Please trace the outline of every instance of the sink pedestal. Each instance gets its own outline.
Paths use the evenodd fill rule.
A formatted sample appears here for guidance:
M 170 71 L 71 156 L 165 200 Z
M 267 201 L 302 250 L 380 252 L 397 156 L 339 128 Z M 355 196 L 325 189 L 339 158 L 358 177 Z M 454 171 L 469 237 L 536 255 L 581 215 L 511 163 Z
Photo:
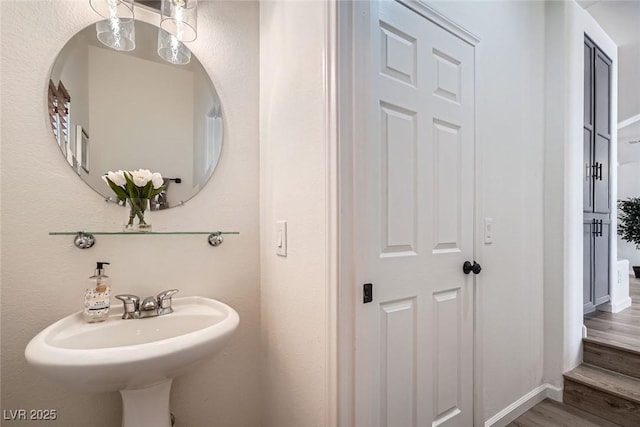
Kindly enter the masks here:
M 170 379 L 145 389 L 123 390 L 120 391 L 123 403 L 123 418 L 122 427 L 171 427 L 169 402 L 172 379 Z

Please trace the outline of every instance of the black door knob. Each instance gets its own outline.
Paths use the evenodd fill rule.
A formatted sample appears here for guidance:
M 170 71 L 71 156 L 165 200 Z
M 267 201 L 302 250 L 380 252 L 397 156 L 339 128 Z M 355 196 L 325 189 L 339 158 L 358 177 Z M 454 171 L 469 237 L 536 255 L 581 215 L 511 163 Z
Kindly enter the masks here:
M 475 274 L 479 274 L 480 273 L 482 269 L 480 264 L 479 264 L 474 261 L 473 264 L 469 261 L 465 261 L 463 265 L 463 270 L 464 274 L 468 274 L 472 272 Z

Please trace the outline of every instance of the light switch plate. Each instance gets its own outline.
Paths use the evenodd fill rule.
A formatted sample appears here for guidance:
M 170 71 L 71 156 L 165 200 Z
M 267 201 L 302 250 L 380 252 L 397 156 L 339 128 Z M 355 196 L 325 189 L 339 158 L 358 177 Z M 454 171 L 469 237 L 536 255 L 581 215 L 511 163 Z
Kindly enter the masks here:
M 280 256 L 287 257 L 287 225 L 286 221 L 276 221 L 276 254 Z
M 484 243 L 487 244 L 492 244 L 493 242 L 493 219 L 491 218 L 485 218 L 484 221 Z

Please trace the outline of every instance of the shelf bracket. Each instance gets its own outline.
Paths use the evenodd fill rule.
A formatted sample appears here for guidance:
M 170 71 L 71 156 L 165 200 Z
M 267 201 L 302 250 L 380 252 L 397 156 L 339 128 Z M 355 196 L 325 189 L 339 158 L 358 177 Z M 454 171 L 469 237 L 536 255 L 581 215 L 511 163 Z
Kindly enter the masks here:
M 212 246 L 216 247 L 221 245 L 222 244 L 224 240 L 222 235 L 221 232 L 213 232 L 215 233 L 211 233 L 208 237 L 208 243 Z
M 77 248 L 82 249 L 88 249 L 92 247 L 95 243 L 95 238 L 93 234 L 89 233 L 82 232 L 78 232 L 74 238 L 74 244 Z

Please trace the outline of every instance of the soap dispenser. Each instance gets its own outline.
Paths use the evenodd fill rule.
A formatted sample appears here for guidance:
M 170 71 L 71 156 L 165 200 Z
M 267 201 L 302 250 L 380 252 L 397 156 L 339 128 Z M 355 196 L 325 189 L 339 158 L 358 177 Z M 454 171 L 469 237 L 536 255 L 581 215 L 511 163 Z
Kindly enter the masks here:
M 84 303 L 83 316 L 84 320 L 90 323 L 101 322 L 107 319 L 110 306 L 110 280 L 108 276 L 104 274 L 104 265 L 111 264 L 107 262 L 97 262 L 95 274 L 89 278 L 89 283 L 84 295 Z

